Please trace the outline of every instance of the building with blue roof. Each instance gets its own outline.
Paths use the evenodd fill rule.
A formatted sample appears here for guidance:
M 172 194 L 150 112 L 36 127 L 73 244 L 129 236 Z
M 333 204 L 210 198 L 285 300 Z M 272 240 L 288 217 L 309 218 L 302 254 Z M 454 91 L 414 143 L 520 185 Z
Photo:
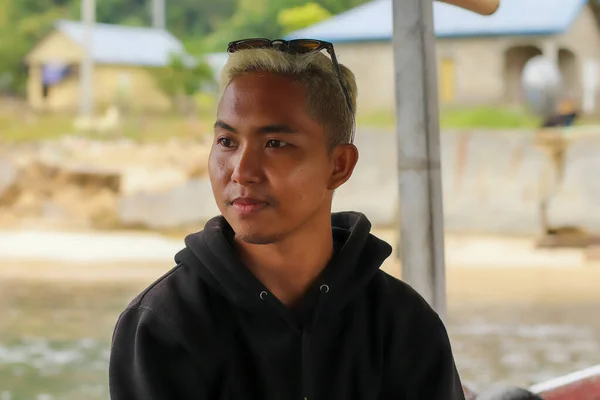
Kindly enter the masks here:
M 157 86 L 148 69 L 166 67 L 170 62 L 172 55 L 182 56 L 186 62 L 193 62 L 191 56 L 187 54 L 181 42 L 166 30 L 144 27 L 134 27 L 104 24 L 94 24 L 91 56 L 94 62 L 93 91 L 96 102 L 100 105 L 110 105 L 125 101 L 132 101 L 139 109 L 162 111 L 171 107 L 171 101 Z M 28 101 L 32 108 L 59 111 L 67 111 L 76 110 L 79 102 L 79 76 L 78 71 L 84 55 L 84 26 L 81 22 L 60 20 L 55 25 L 55 29 L 37 44 L 29 53 L 26 58 L 29 70 Z
M 566 94 L 581 100 L 586 111 L 594 111 L 597 107 L 600 76 L 600 13 L 598 3 L 585 0 L 502 0 L 499 10 L 493 16 L 483 16 L 440 2 L 434 3 L 434 21 L 437 40 L 439 95 L 442 103 L 452 105 L 521 103 L 523 97 L 520 84 L 523 67 L 528 60 L 537 55 L 544 54 L 555 59 L 563 72 Z M 287 38 L 314 38 L 334 42 L 341 63 L 354 70 L 359 87 L 359 109 L 368 112 L 393 109 L 395 100 L 392 37 L 392 0 L 374 0 L 312 26 L 292 33 Z

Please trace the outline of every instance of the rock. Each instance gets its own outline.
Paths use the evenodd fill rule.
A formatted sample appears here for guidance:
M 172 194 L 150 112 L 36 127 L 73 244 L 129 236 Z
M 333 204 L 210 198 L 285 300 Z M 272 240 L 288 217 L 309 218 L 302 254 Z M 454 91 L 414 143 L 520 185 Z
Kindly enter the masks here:
M 53 201 L 46 200 L 42 204 L 41 217 L 47 220 L 56 221 L 64 221 L 70 219 L 70 216 L 67 208 L 58 204 Z
M 126 225 L 139 226 L 156 229 L 164 229 L 190 226 L 203 223 L 219 214 L 213 195 L 209 179 L 194 179 L 176 188 L 162 192 L 143 192 L 122 196 L 118 202 L 118 215 L 119 223 Z
M 84 189 L 89 189 L 94 190 L 102 188 L 108 188 L 116 193 L 119 192 L 121 184 L 121 172 L 113 168 L 82 165 L 57 165 L 56 168 L 58 172 L 56 185 L 59 187 L 62 185 L 74 185 Z
M 99 191 L 96 195 L 89 199 L 88 203 L 85 209 L 84 217 L 96 228 L 113 228 L 118 225 L 117 204 L 117 197 L 114 192 L 104 189 Z
M 2 199 L 4 194 L 17 182 L 18 173 L 18 169 L 16 165 L 11 161 L 7 158 L 0 158 L 0 204 L 2 203 Z
M 189 178 L 202 178 L 208 176 L 208 160 L 210 152 L 210 148 L 205 146 L 197 147 L 197 151 L 194 152 L 193 160 L 187 167 L 187 174 Z
M 117 194 L 113 191 L 105 187 L 96 188 L 93 193 L 78 186 L 70 185 L 63 188 L 55 193 L 51 201 L 46 202 L 45 207 L 45 217 L 65 223 L 75 223 L 79 226 L 87 225 L 99 228 L 110 228 L 117 225 Z
M 125 169 L 122 174 L 121 194 L 126 195 L 131 195 L 140 192 L 158 192 L 167 191 L 184 185 L 187 180 L 186 172 L 178 168 L 162 166 L 156 167 L 132 166 Z
M 34 162 L 21 169 L 18 179 L 3 199 L 4 204 L 17 218 L 32 220 L 38 219 L 45 222 L 67 226 L 74 224 L 82 226 L 111 227 L 116 223 L 116 199 L 120 184 L 120 173 L 111 169 L 84 165 L 50 164 L 39 162 Z
M 12 212 L 17 216 L 21 217 L 40 216 L 42 209 L 42 200 L 38 197 L 31 193 L 24 193 L 19 197 L 17 201 L 12 207 Z

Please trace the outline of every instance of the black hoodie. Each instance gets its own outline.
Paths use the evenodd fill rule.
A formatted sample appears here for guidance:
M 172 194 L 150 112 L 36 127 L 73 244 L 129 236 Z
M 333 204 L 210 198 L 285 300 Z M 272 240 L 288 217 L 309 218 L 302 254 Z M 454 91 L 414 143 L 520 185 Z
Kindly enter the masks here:
M 121 315 L 114 332 L 110 364 L 110 391 L 112 400 L 424 400 L 464 400 L 461 383 L 456 370 L 447 334 L 439 317 L 412 288 L 378 269 L 391 252 L 390 246 L 369 233 L 371 225 L 364 215 L 357 213 L 332 214 L 334 240 L 337 245 L 335 255 L 299 308 L 290 311 L 242 264 L 232 246 L 233 232 L 222 216 L 208 222 L 203 231 L 190 235 L 185 240 L 186 248 L 176 255 L 177 266 L 138 296 Z

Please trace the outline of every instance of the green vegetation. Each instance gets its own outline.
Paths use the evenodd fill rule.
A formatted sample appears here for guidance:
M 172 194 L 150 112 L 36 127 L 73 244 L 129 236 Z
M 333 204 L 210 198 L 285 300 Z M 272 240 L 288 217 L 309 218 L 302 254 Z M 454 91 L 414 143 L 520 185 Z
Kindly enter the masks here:
M 505 107 L 486 107 L 447 109 L 442 110 L 440 116 L 440 124 L 442 128 L 450 129 L 453 128 L 480 128 L 484 127 L 489 128 L 507 129 L 514 128 L 534 128 L 540 126 L 540 119 L 524 110 Z
M 286 33 L 292 32 L 299 29 L 318 23 L 331 17 L 331 13 L 320 5 L 317 3 L 311 2 L 302 6 L 281 10 L 278 15 L 278 22 L 283 28 Z
M 179 111 L 182 115 L 193 114 L 197 109 L 193 96 L 198 93 L 198 88 L 209 87 L 214 87 L 216 83 L 213 76 L 214 74 L 212 69 L 207 63 L 193 60 L 184 60 L 181 56 L 173 55 L 168 68 L 153 69 L 151 71 L 158 86 L 163 92 L 169 96 L 172 102 L 173 109 Z
M 376 128 L 394 128 L 396 119 L 393 110 L 383 110 L 367 113 L 361 113 L 359 108 L 356 120 L 357 126 L 366 126 Z
M 11 112 L 9 110 L 5 111 L 0 110 L 0 142 L 11 142 L 41 140 L 49 140 L 58 138 L 67 134 L 72 130 L 73 118 L 62 115 L 42 115 L 38 116 L 32 114 L 22 115 Z
M 481 128 L 501 129 L 522 128 L 534 128 L 540 125 L 539 118 L 522 109 L 516 109 L 505 107 L 479 106 L 481 107 L 443 108 L 440 111 L 440 125 L 442 129 L 458 129 Z M 393 128 L 395 121 L 395 116 L 392 111 L 379 111 L 371 113 L 357 115 L 357 125 L 384 128 Z
M 38 114 L 29 112 L 18 115 L 0 111 L 0 143 L 15 143 L 57 139 L 69 135 L 75 135 L 102 140 L 108 140 L 116 138 L 125 138 L 141 142 L 165 141 L 174 137 L 193 140 L 201 139 L 208 133 L 213 132 L 210 122 L 215 118 L 212 109 L 193 116 L 182 118 L 180 114 L 160 115 L 155 116 L 128 114 L 123 116 L 117 127 L 113 128 L 104 132 L 83 132 L 77 130 L 74 116 L 62 114 Z
M 212 131 L 211 122 L 214 118 L 216 104 L 214 96 L 209 93 L 201 93 L 194 97 L 193 102 L 196 113 L 183 118 L 179 113 L 152 116 L 130 114 L 124 115 L 117 129 L 107 132 L 78 134 L 100 139 L 119 137 L 140 141 L 162 141 L 174 137 L 186 139 L 199 139 Z M 0 142 L 19 142 L 54 139 L 77 132 L 74 126 L 74 117 L 60 114 L 37 114 L 17 115 L 13 113 L 0 111 Z M 521 110 L 514 110 L 506 108 L 478 107 L 472 108 L 442 109 L 440 123 L 442 129 L 470 129 L 475 128 L 498 129 L 525 129 L 539 127 L 539 119 Z M 362 127 L 370 127 L 384 129 L 394 129 L 395 115 L 389 111 L 381 111 L 369 114 L 360 114 L 357 118 L 357 126 Z
M 282 36 L 291 30 L 302 28 L 325 18 L 366 2 L 368 0 L 314 0 L 308 4 L 305 0 L 167 0 L 167 28 L 181 39 L 190 53 L 197 55 L 213 51 L 224 51 L 226 45 L 229 41 L 244 37 L 264 36 L 273 38 Z M 52 30 L 52 26 L 57 19 L 79 20 L 81 0 L 0 0 L 0 37 L 11 40 L 0 40 L 0 94 L 11 94 L 22 95 L 25 89 L 26 71 L 24 64 L 24 57 L 41 38 Z M 97 0 L 97 22 L 139 26 L 144 25 L 149 26 L 151 21 L 150 8 L 151 0 Z

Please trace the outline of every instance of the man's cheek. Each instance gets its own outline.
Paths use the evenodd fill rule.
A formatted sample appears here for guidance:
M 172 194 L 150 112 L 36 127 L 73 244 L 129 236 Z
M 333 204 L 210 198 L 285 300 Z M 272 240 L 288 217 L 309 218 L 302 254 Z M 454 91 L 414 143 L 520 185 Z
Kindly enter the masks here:
M 221 181 L 228 180 L 230 173 L 225 159 L 216 155 L 212 155 L 209 159 L 208 170 L 210 180 L 216 182 Z

